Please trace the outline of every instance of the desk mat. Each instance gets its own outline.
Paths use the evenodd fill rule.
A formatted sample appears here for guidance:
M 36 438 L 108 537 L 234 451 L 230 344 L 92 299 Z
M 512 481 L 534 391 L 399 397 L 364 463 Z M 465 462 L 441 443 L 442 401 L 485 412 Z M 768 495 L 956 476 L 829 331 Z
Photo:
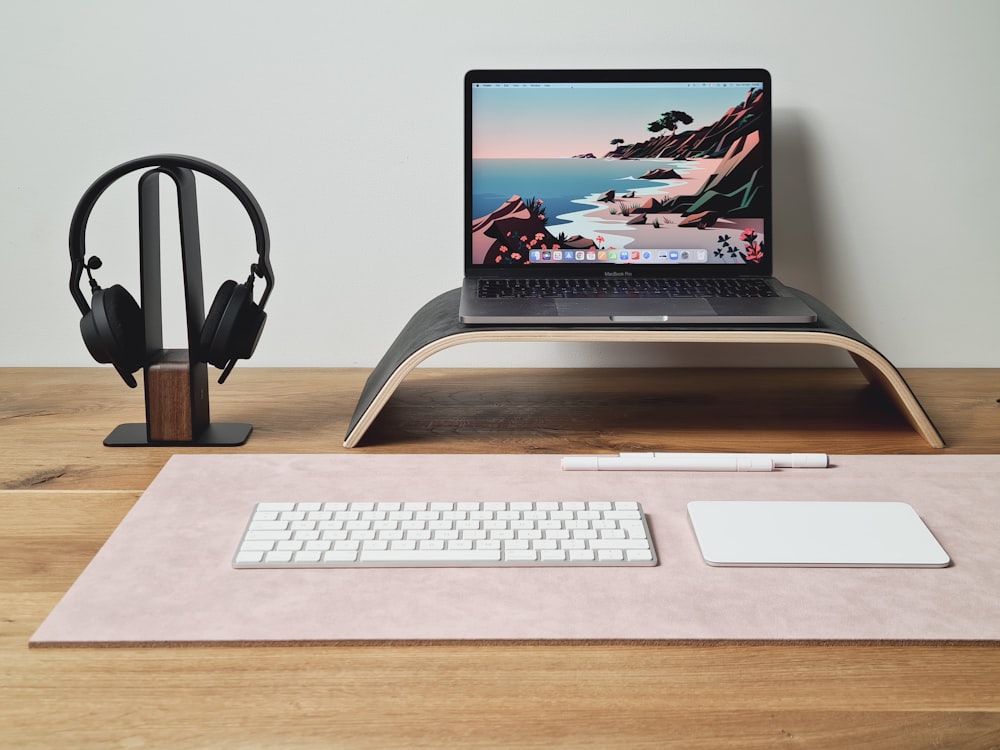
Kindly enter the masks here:
M 173 456 L 29 642 L 34 646 L 241 643 L 506 640 L 1000 641 L 1000 456 L 834 456 L 829 469 L 788 469 L 768 473 L 562 472 L 556 455 L 185 455 Z M 334 500 L 631 499 L 643 502 L 661 564 L 651 568 L 542 568 L 234 570 L 229 562 L 255 502 L 283 499 Z M 703 563 L 686 515 L 686 502 L 697 499 L 874 500 L 910 502 L 953 559 L 950 568 L 930 569 L 714 568 Z

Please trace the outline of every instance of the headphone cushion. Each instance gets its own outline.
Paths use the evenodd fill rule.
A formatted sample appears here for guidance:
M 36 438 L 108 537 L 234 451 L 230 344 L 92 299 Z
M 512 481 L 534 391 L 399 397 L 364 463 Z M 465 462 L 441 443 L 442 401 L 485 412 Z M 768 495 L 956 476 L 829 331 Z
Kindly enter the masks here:
M 220 287 L 216 294 L 202 328 L 199 344 L 199 358 L 203 361 L 208 362 L 218 367 L 217 361 L 219 357 L 218 347 L 214 343 L 227 307 L 231 300 L 236 284 L 234 280 L 227 280 Z
M 91 312 L 81 322 L 81 329 L 87 348 L 98 363 L 112 363 L 118 370 L 133 373 L 142 368 L 145 361 L 145 324 L 141 309 L 131 294 L 118 283 L 106 289 L 97 290 L 93 296 Z
M 252 355 L 267 316 L 260 307 L 252 301 L 252 287 L 229 280 L 222 284 L 211 306 L 202 329 L 200 340 L 200 360 L 224 369 L 231 360 L 248 358 Z

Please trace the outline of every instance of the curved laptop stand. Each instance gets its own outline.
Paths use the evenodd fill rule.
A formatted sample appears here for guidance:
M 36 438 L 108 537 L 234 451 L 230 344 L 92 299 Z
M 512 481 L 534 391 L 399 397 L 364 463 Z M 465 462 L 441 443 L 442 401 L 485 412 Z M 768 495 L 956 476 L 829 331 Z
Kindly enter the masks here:
M 944 448 L 943 439 L 903 378 L 891 363 L 826 306 L 806 293 L 791 289 L 817 312 L 818 322 L 801 325 L 748 325 L 737 328 L 723 325 L 628 326 L 544 325 L 511 326 L 499 325 L 470 325 L 459 322 L 458 315 L 460 289 L 455 289 L 444 293 L 424 305 L 407 323 L 368 378 L 349 425 L 343 447 L 355 447 L 401 382 L 421 362 L 434 354 L 459 344 L 482 342 L 614 342 L 812 344 L 833 346 L 847 351 L 870 383 L 879 387 L 889 395 L 917 432 L 933 447 Z

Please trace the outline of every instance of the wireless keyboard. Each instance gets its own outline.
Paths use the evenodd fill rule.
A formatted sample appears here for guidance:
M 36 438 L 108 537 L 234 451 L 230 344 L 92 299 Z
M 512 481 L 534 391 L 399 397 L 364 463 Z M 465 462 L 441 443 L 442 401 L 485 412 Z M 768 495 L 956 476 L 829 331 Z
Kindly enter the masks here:
M 637 502 L 588 501 L 536 502 L 264 502 L 255 506 L 232 563 L 237 568 L 539 566 L 656 566 L 656 556 L 642 508 Z

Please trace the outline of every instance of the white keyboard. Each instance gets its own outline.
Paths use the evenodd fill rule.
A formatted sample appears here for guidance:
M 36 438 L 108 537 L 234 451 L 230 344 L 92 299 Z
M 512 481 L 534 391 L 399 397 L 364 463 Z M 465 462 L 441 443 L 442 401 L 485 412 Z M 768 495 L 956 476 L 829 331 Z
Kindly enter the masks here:
M 645 516 L 638 502 L 563 501 L 547 502 L 266 502 L 256 505 L 232 562 L 236 568 L 539 566 L 654 566 L 657 561 Z

